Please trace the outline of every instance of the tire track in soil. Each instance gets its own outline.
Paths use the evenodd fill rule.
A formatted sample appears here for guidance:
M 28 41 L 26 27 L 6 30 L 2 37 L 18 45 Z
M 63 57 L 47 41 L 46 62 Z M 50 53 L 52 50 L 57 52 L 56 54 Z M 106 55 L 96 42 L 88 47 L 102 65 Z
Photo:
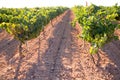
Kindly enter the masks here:
M 50 80 L 60 80 L 64 79 L 64 77 L 67 77 L 66 78 L 70 80 L 71 78 L 71 76 L 69 76 L 71 73 L 72 72 L 70 67 L 72 66 L 70 66 L 72 61 L 71 59 L 72 55 L 69 53 L 65 54 L 67 53 L 65 51 L 67 47 L 67 50 L 70 46 L 71 38 L 70 31 L 71 31 L 70 27 L 72 26 L 68 26 L 69 22 L 70 11 L 68 11 L 68 15 L 67 13 L 66 17 L 63 22 L 64 25 L 62 26 L 64 27 L 61 38 L 58 48 L 57 52 L 55 53 L 57 53 L 54 59 L 54 63 L 53 68 L 51 72 L 52 72 L 50 76 Z M 65 62 L 69 63 L 69 67 L 68 65 L 67 63 L 68 68 L 69 69 L 65 68 L 64 62 Z M 62 58 L 65 58 L 66 57 L 66 61 L 65 59 L 62 61 Z M 68 78 L 67 76 L 65 76 L 65 75 L 67 71 Z M 62 72 L 64 69 L 64 74 L 62 74 Z
M 70 10 L 68 15 L 67 13 L 67 17 L 65 21 L 64 22 L 65 26 L 64 27 L 63 35 L 59 46 L 59 49 L 55 58 L 55 62 L 53 72 L 51 75 L 51 79 L 49 80 L 85 80 L 85 76 L 83 71 L 82 66 L 80 62 L 79 54 L 78 50 L 79 52 L 78 46 L 75 42 L 76 38 L 76 34 L 72 34 L 72 32 L 75 30 L 71 27 L 70 23 L 72 19 L 71 16 L 73 15 Z

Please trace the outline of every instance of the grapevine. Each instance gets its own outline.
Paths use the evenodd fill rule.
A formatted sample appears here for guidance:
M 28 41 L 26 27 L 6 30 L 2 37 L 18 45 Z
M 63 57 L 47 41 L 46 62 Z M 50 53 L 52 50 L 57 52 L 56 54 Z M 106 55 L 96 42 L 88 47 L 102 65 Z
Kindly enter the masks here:
M 75 20 L 77 20 L 77 22 L 81 25 L 82 29 L 82 34 L 79 36 L 84 40 L 90 43 L 91 47 L 90 47 L 89 51 L 91 55 L 94 54 L 98 53 L 99 49 L 101 48 L 107 43 L 114 39 L 119 39 L 117 38 L 119 37 L 114 35 L 114 31 L 120 26 L 119 24 L 115 24 L 112 22 L 117 22 L 116 17 L 119 17 L 119 9 L 120 7 L 116 5 L 111 7 L 95 6 L 97 5 L 92 4 L 92 5 L 84 7 L 85 6 L 76 6 L 72 8 L 74 9 L 72 9 L 75 14 L 76 18 L 75 19 L 73 23 L 76 23 Z

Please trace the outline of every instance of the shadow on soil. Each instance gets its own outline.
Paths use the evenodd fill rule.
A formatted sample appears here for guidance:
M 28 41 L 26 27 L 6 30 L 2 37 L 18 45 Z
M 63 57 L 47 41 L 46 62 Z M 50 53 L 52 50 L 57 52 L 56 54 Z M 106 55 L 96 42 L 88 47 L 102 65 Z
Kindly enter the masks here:
M 104 70 L 103 68 L 99 66 L 99 69 L 101 69 L 105 71 L 106 72 L 110 73 L 112 76 L 113 74 L 113 76 L 112 80 L 120 80 L 120 41 L 119 40 L 117 41 L 113 41 L 105 45 L 103 49 L 102 48 L 103 52 L 104 52 L 108 55 L 106 56 L 115 64 L 108 63 L 107 66 L 105 66 Z
M 13 56 L 15 55 L 16 49 L 17 48 L 19 44 L 18 41 L 14 40 L 15 39 L 10 40 L 2 39 L 4 40 L 0 41 L 0 44 L 7 43 L 1 46 L 0 47 L 0 54 L 1 56 L 3 52 L 3 54 L 6 58 L 6 60 L 9 64 L 9 60 L 12 59 Z

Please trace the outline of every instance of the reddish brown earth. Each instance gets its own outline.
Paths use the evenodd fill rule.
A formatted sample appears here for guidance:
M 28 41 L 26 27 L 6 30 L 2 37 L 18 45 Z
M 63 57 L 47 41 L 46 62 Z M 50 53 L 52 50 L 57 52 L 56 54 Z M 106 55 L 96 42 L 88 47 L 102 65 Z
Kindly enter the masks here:
M 86 41 L 85 43 L 85 47 L 83 49 L 83 41 L 82 39 L 77 37 L 77 36 L 81 31 L 81 30 L 78 23 L 74 29 L 70 24 L 74 17 L 73 13 L 70 11 L 66 11 L 66 12 L 55 19 L 53 21 L 53 26 L 49 23 L 45 28 L 43 32 L 38 37 L 27 42 L 28 46 L 24 45 L 23 46 L 24 57 L 22 58 L 19 57 L 18 46 L 19 46 L 19 42 L 13 39 L 13 37 L 9 35 L 4 31 L 0 31 L 0 80 L 120 80 L 120 41 L 112 41 L 112 42 L 105 45 L 100 54 L 101 58 L 101 59 L 98 66 L 94 65 L 92 60 L 89 53 L 88 54 L 89 45 Z M 119 35 L 120 31 L 118 29 L 115 34 Z M 94 57 L 96 62 L 97 62 L 97 58 L 95 54 Z M 39 39 L 40 36 L 40 40 Z

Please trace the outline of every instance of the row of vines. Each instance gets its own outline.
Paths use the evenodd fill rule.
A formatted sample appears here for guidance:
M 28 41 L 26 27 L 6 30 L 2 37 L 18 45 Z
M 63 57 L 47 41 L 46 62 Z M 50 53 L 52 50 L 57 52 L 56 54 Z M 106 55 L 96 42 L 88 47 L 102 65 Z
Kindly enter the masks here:
M 89 6 L 76 6 L 72 8 L 73 12 L 75 13 L 75 17 L 77 17 L 73 20 L 72 25 L 75 26 L 77 21 L 79 23 L 81 28 L 82 28 L 82 33 L 78 36 L 80 37 L 85 41 L 89 42 L 91 46 L 89 50 L 89 52 L 91 55 L 93 59 L 94 63 L 95 63 L 94 59 L 92 55 L 92 54 L 96 54 L 96 52 L 99 58 L 100 58 L 99 54 L 99 50 L 107 43 L 113 40 L 118 40 L 118 36 L 114 34 L 115 30 L 119 28 L 120 28 L 120 24 L 118 24 L 118 22 L 120 19 L 120 6 L 117 5 L 117 4 L 113 6 L 109 7 L 101 6 L 97 6 L 93 4 Z
M 63 13 L 67 8 L 63 7 L 48 7 L 44 8 L 1 8 L 0 11 L 0 27 L 1 29 L 5 29 L 8 33 L 12 34 L 15 38 L 16 39 L 23 43 L 25 43 L 25 41 L 32 39 L 37 37 L 43 29 L 44 27 L 45 26 L 54 18 Z

